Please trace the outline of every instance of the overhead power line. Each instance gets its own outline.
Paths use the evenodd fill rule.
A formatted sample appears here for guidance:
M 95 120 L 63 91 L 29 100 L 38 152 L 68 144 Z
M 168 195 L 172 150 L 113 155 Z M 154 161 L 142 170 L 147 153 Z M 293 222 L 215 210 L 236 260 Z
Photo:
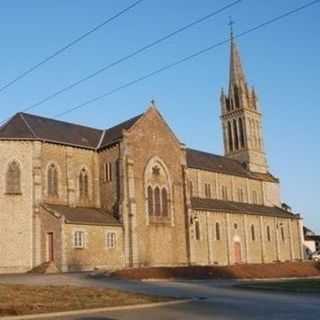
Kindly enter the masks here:
M 152 72 L 133 80 L 113 89 L 93 98 L 73 107 L 69 108 L 62 112 L 53 116 L 55 117 L 61 117 L 67 114 L 75 111 L 88 105 L 98 101 L 114 94 L 133 85 L 143 81 L 156 75 L 172 68 L 183 63 L 195 58 L 216 48 L 229 43 L 230 39 L 226 39 L 221 41 L 199 51 L 193 54 L 183 58 L 172 63 L 164 66 Z M 242 37 L 276 22 L 294 14 L 305 9 L 314 5 L 320 2 L 320 0 L 315 0 L 310 2 L 309 2 L 304 5 L 286 12 L 280 15 L 275 17 L 255 26 L 235 35 L 234 34 L 234 38 L 238 38 Z
M 137 0 L 127 7 L 104 21 L 88 31 L 81 35 L 53 53 L 28 69 L 22 73 L 12 80 L 0 87 L 0 92 L 2 92 L 6 89 L 10 87 L 14 84 L 45 64 L 59 55 L 72 47 L 81 41 L 100 29 L 106 25 L 119 17 L 135 7 L 139 4 L 145 0 Z
M 63 93 L 68 91 L 81 84 L 91 79 L 125 61 L 149 49 L 190 28 L 205 21 L 214 16 L 234 6 L 243 0 L 236 0 L 223 7 L 204 16 L 184 26 L 179 28 L 172 32 L 152 42 L 129 54 L 109 64 L 104 66 L 92 73 L 84 77 L 53 93 L 31 105 L 21 110 L 21 112 L 26 112 L 31 110 L 53 99 Z M 7 120 L 5 120 L 0 123 L 1 124 Z

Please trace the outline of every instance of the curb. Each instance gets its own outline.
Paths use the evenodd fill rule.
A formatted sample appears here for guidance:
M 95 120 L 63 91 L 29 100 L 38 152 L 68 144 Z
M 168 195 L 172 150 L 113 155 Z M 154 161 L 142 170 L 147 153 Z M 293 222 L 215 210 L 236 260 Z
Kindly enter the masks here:
M 144 304 L 133 305 L 121 306 L 110 307 L 90 309 L 79 310 L 60 312 L 49 313 L 35 314 L 26 315 L 12 316 L 8 316 L 0 317 L 1 320 L 16 320 L 39 319 L 45 319 L 53 317 L 64 317 L 69 316 L 86 315 L 90 314 L 106 312 L 115 311 L 129 310 L 140 309 L 160 307 L 166 306 L 175 305 L 186 303 L 192 301 L 192 299 L 186 299 L 182 300 L 173 300 L 165 302 L 154 303 Z
M 270 282 L 275 281 L 273 282 L 282 281 L 295 280 L 299 280 L 312 279 L 320 279 L 320 276 L 316 275 L 318 276 L 309 276 L 293 277 L 289 277 L 271 278 L 259 278 L 237 279 L 233 279 L 240 282 L 261 282 L 261 283 L 266 282 Z

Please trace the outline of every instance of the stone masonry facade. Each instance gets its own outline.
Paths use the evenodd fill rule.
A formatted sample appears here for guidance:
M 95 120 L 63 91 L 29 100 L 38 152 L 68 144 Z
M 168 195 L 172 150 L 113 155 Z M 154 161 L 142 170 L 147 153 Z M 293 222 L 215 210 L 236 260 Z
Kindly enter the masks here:
M 237 48 L 232 36 L 231 43 L 231 63 L 229 93 L 221 96 L 222 110 L 222 124 L 224 135 L 225 157 L 186 148 L 177 138 L 155 106 L 151 105 L 145 113 L 106 130 L 95 129 L 23 113 L 19 113 L 0 128 L 0 273 L 25 272 L 45 262 L 53 262 L 60 271 L 69 271 L 103 269 L 118 269 L 130 267 L 193 265 L 225 265 L 239 263 L 265 263 L 279 261 L 303 260 L 302 218 L 281 205 L 279 180 L 270 174 L 262 140 L 261 112 L 258 106 L 256 93 L 248 89 Z

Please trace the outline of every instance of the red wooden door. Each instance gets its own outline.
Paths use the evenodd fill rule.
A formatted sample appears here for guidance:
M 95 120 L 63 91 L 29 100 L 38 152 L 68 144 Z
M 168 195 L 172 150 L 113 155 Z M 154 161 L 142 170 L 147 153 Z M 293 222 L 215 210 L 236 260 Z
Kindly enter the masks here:
M 49 263 L 50 261 L 54 261 L 54 250 L 53 237 L 53 233 L 51 232 L 47 234 L 48 248 L 48 259 Z
M 234 242 L 234 259 L 236 264 L 238 264 L 242 262 L 241 255 L 241 246 L 240 242 Z

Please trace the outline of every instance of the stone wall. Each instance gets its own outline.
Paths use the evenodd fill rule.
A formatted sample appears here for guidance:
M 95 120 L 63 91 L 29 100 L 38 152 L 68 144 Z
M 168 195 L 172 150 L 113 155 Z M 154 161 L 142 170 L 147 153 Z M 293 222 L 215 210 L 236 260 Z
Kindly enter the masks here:
M 32 174 L 33 170 L 32 164 L 33 142 L 3 141 L 0 144 L 0 237 L 0 273 L 11 272 L 23 272 L 32 268 L 33 264 L 33 235 L 32 231 L 33 225 L 33 186 L 32 182 L 33 178 Z M 21 194 L 7 194 L 6 187 L 6 174 L 9 163 L 14 160 L 19 164 L 21 172 Z
M 191 245 L 191 263 L 203 265 L 210 264 L 215 264 L 224 265 L 237 263 L 235 255 L 235 242 L 240 243 L 240 257 L 241 263 L 268 263 L 278 261 L 291 261 L 303 259 L 301 238 L 299 236 L 299 219 L 294 219 L 270 217 L 266 216 L 239 214 L 235 214 L 216 212 L 192 211 L 193 222 L 190 229 Z M 198 221 L 200 225 L 200 239 L 196 240 L 195 227 L 195 221 Z M 219 225 L 220 238 L 217 234 L 217 222 Z M 271 231 L 269 239 L 267 228 Z M 282 227 L 283 229 L 283 239 L 282 236 Z M 254 231 L 251 230 L 253 225 Z
M 43 185 L 42 192 L 43 192 L 42 196 L 43 202 L 55 204 L 61 204 L 73 206 L 96 207 L 100 205 L 99 175 L 98 154 L 93 151 L 84 149 L 70 147 L 48 143 L 43 143 L 41 152 L 42 184 Z M 55 164 L 58 169 L 59 178 L 58 197 L 52 197 L 48 196 L 47 184 L 48 173 L 47 175 L 49 164 Z M 88 201 L 80 201 L 79 196 L 79 175 L 82 168 L 87 170 L 89 177 L 89 197 Z
M 183 167 L 185 163 L 184 153 L 179 142 L 156 110 L 152 107 L 128 132 L 125 139 L 125 165 L 127 184 L 125 201 L 127 201 L 129 210 L 124 218 L 125 226 L 129 231 L 127 236 L 131 238 L 127 243 L 129 253 L 132 257 L 132 263 L 136 265 L 172 265 L 187 264 L 186 226 L 185 213 Z M 156 222 L 149 220 L 147 202 L 145 178 L 147 170 L 152 169 L 147 165 L 154 159 L 162 170 L 168 173 L 170 207 L 169 220 Z
M 99 169 L 100 175 L 99 179 L 100 185 L 100 190 L 101 206 L 106 209 L 110 212 L 117 216 L 119 211 L 120 183 L 119 156 L 119 144 L 118 144 L 99 152 Z M 111 164 L 111 172 L 112 176 L 111 181 L 107 181 L 106 176 L 106 163 Z
M 63 230 L 64 226 L 63 217 L 57 217 L 45 210 L 45 209 L 41 208 L 40 215 L 40 225 L 41 235 L 40 239 L 41 239 L 40 251 L 41 263 L 49 261 L 49 252 L 48 233 L 53 233 L 53 246 L 54 260 L 55 264 L 59 270 L 62 270 L 64 257 L 63 254 L 64 253 Z
M 64 250 L 65 259 L 63 269 L 65 271 L 69 271 L 92 270 L 96 268 L 111 269 L 118 269 L 124 267 L 123 244 L 123 231 L 122 227 L 112 226 L 100 226 L 84 225 L 64 224 L 64 244 L 65 252 Z M 83 231 L 85 234 L 85 247 L 81 249 L 74 248 L 73 243 L 74 231 Z M 116 232 L 116 248 L 112 249 L 108 249 L 106 245 L 106 232 Z
M 187 168 L 187 178 L 192 184 L 193 193 L 192 194 L 193 197 L 207 198 L 205 190 L 205 185 L 208 184 L 210 185 L 212 199 L 223 199 L 222 188 L 226 186 L 228 200 L 233 201 L 262 204 L 271 206 L 276 205 L 280 206 L 280 192 L 278 183 L 265 182 L 258 180 L 224 174 L 191 168 Z M 243 201 L 239 195 L 241 189 Z M 254 192 L 256 195 L 256 202 L 254 199 Z

